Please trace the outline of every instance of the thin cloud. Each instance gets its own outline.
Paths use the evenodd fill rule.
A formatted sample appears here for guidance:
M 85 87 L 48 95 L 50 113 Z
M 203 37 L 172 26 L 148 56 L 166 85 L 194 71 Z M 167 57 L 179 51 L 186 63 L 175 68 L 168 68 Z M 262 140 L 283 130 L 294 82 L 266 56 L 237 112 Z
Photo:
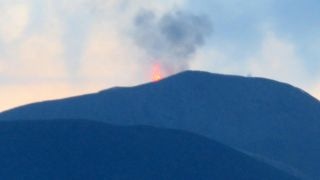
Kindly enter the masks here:
M 3 4 L 3 5 L 0 9 L 1 13 L 0 18 L 0 42 L 1 40 L 5 43 L 10 43 L 18 39 L 22 34 L 30 21 L 30 8 L 28 4 L 29 3 L 23 2 L 25 3 L 21 3 L 9 4 L 10 5 Z

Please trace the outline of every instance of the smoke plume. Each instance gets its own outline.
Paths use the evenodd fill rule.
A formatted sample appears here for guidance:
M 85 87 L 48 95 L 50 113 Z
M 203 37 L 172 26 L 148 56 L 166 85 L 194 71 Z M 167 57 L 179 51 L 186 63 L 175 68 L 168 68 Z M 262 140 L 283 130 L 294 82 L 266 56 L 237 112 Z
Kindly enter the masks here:
M 161 64 L 165 71 L 170 74 L 187 69 L 190 60 L 199 47 L 203 46 L 207 37 L 211 35 L 213 29 L 211 21 L 205 16 L 195 15 L 187 12 L 177 11 L 167 13 L 160 17 L 157 17 L 153 12 L 144 10 L 137 14 L 134 20 L 135 31 L 134 36 L 135 43 L 140 47 L 145 50 L 150 57 L 152 63 L 157 63 Z

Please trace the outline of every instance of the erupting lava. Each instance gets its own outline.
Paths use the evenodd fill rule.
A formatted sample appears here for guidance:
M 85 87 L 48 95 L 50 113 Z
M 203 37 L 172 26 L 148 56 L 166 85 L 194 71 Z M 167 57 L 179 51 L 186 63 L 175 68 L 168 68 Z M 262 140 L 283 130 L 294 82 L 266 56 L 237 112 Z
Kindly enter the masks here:
M 163 78 L 163 72 L 160 65 L 158 64 L 154 64 L 152 68 L 152 75 L 151 73 L 152 77 L 152 81 L 155 82 L 159 81 L 160 80 Z

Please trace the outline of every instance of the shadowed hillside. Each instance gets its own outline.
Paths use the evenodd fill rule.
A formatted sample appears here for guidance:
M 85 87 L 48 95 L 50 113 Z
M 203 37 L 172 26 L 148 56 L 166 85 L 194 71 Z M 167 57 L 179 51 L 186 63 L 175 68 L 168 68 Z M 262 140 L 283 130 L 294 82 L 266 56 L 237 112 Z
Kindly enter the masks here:
M 179 180 L 192 179 L 207 180 L 212 179 L 235 180 L 297 180 L 290 176 L 269 166 L 232 149 L 208 139 L 182 131 L 159 129 L 148 127 L 121 127 L 113 126 L 100 122 L 78 120 L 74 121 L 63 120 L 59 121 L 28 121 L 0 122 L 0 179 L 16 180 L 21 179 L 27 180 L 48 179 L 90 179 L 94 180 L 103 179 L 137 179 L 141 180 L 160 179 L 172 179 Z

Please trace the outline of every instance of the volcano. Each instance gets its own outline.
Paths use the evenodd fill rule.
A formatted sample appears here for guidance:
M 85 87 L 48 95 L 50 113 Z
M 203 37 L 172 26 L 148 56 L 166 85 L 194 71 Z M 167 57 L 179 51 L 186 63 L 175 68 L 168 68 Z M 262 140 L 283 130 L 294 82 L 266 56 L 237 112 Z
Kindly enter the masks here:
M 39 119 L 43 120 L 62 119 L 87 119 L 101 121 L 119 125 L 142 125 L 188 131 L 212 139 L 237 149 L 250 155 L 267 161 L 275 166 L 279 166 L 292 172 L 302 174 L 312 179 L 320 179 L 320 102 L 302 90 L 288 84 L 262 78 L 246 77 L 214 74 L 196 71 L 186 71 L 161 80 L 156 82 L 133 87 L 121 87 L 104 90 L 97 93 L 64 99 L 31 104 L 13 109 L 0 114 L 0 120 L 30 120 Z

